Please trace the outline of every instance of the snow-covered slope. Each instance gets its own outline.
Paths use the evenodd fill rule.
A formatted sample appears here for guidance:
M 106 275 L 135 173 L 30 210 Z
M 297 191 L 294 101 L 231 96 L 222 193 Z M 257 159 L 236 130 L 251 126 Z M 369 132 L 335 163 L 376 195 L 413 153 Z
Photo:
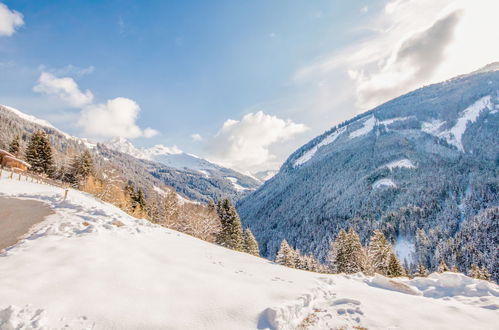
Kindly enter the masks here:
M 499 245 L 494 219 L 499 210 L 498 178 L 499 140 L 499 70 L 467 75 L 416 90 L 372 109 L 332 128 L 295 151 L 282 166 L 278 174 L 237 204 L 244 225 L 249 226 L 262 246 L 263 256 L 274 257 L 283 239 L 304 253 L 312 253 L 324 261 L 331 242 L 341 228 L 354 227 L 366 245 L 373 230 L 381 229 L 393 244 L 401 234 L 416 246 L 413 270 L 418 262 L 434 270 L 442 258 L 466 272 L 473 262 L 486 266 L 495 279 L 499 281 L 499 258 L 496 252 Z M 491 227 L 489 231 L 476 231 L 477 222 Z
M 370 329 L 490 329 L 499 323 L 499 288 L 493 284 L 452 273 L 436 274 L 424 279 L 388 279 L 381 277 L 326 275 L 295 270 L 276 265 L 264 259 L 225 249 L 129 216 L 120 210 L 79 191 L 71 190 L 66 201 L 62 201 L 62 189 L 53 187 L 8 179 L 5 170 L 0 182 L 0 195 L 44 201 L 56 212 L 34 228 L 24 239 L 0 255 L 0 329 L 299 329 L 318 329 L 366 327 Z

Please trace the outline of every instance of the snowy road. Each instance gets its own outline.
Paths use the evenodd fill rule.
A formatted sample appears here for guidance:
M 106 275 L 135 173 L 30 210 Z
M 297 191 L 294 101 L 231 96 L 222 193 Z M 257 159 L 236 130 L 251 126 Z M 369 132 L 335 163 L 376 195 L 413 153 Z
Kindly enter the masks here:
M 47 216 L 54 213 L 47 204 L 37 201 L 0 197 L 0 250 L 6 248 L 15 244 L 21 236 L 27 234 L 32 226 L 42 221 Z

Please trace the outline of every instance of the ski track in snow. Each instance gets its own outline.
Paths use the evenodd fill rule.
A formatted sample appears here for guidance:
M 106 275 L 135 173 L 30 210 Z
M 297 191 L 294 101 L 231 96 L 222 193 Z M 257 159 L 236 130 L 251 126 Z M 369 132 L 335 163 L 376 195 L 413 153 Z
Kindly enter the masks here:
M 51 206 L 56 213 L 37 225 L 18 243 L 0 254 L 0 329 L 146 329 L 162 328 L 183 329 L 325 329 L 364 327 L 371 329 L 427 329 L 486 328 L 499 323 L 499 288 L 495 284 L 452 273 L 434 274 L 427 278 L 408 279 L 404 278 L 388 279 L 381 276 L 369 277 L 362 275 L 325 275 L 290 269 L 273 264 L 267 260 L 228 250 L 129 216 L 122 211 L 83 192 L 70 190 L 66 202 L 62 199 L 63 190 L 52 186 L 7 179 L 9 173 L 4 171 L 0 180 L 0 195 L 43 201 Z

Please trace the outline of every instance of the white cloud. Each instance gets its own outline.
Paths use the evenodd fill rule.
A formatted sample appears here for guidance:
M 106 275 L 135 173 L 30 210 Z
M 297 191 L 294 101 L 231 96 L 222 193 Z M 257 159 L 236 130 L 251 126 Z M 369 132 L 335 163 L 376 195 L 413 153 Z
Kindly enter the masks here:
M 93 100 L 93 95 L 91 91 L 87 90 L 84 93 L 80 90 L 77 84 L 72 78 L 68 77 L 59 78 L 48 72 L 42 72 L 39 78 L 38 83 L 33 89 L 35 92 L 47 94 L 56 96 L 63 100 L 73 107 L 81 107 L 91 103 Z
M 291 139 L 296 135 L 304 132 L 308 129 L 305 125 L 295 123 L 290 120 L 286 120 L 260 112 L 246 114 L 241 120 L 236 120 L 228 119 L 223 125 L 214 138 L 209 141 L 207 146 L 210 154 L 210 160 L 241 171 L 255 171 L 275 167 L 278 163 L 276 157 L 271 151 L 271 146 L 285 141 Z
M 203 140 L 202 136 L 199 134 L 196 133 L 191 135 L 191 139 L 195 142 L 199 142 Z
M 93 103 L 94 96 L 90 90 L 82 92 L 73 78 L 69 77 L 64 77 L 60 78 L 49 72 L 42 72 L 37 85 L 32 89 L 36 92 L 55 96 L 72 106 L 81 109 L 77 123 L 87 137 L 98 138 L 105 138 L 122 137 L 131 139 L 141 137 L 150 138 L 159 134 L 159 132 L 151 128 L 142 129 L 136 124 L 140 111 L 139 105 L 133 100 L 122 97 L 115 98 L 107 101 L 106 103 L 98 104 Z M 69 64 L 65 68 L 54 70 L 58 72 L 71 72 L 78 75 L 88 74 L 94 70 L 93 66 L 86 68 L 79 68 Z
M 0 3 L 0 36 L 10 36 L 14 34 L 17 28 L 21 27 L 24 23 L 23 16 L 22 14 L 14 10 L 10 10 L 4 3 Z
M 346 72 L 352 84 L 341 82 L 349 88 L 353 87 L 356 104 L 351 109 L 357 108 L 363 111 L 404 93 L 424 85 L 444 80 L 457 75 L 471 71 L 496 60 L 499 55 L 499 43 L 493 42 L 499 29 L 499 22 L 495 17 L 499 9 L 499 2 L 494 0 L 393 0 L 387 2 L 383 10 L 372 17 L 371 21 L 358 29 L 365 34 L 365 39 L 338 50 L 298 70 L 293 81 L 304 86 L 313 86 L 321 81 L 321 87 L 338 93 L 340 79 Z
M 101 138 L 123 137 L 125 138 L 152 137 L 158 132 L 150 128 L 143 130 L 137 126 L 136 121 L 140 111 L 139 105 L 134 101 L 127 98 L 119 97 L 109 100 L 103 104 L 95 104 L 87 106 L 83 109 L 78 123 L 83 129 L 85 134 L 92 137 Z
M 361 8 L 361 13 L 365 13 L 364 14 L 368 12 L 369 11 L 369 7 L 366 5 Z

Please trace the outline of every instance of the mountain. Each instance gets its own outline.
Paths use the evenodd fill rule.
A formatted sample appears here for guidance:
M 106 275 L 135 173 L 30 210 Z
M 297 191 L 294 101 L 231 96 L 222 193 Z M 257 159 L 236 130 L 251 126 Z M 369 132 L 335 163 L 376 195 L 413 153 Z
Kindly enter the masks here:
M 251 255 L 227 249 L 128 215 L 121 210 L 81 191 L 71 189 L 66 200 L 62 202 L 62 190 L 57 187 L 9 179 L 9 172 L 0 173 L 0 195 L 21 204 L 25 208 L 11 210 L 13 214 L 36 215 L 34 204 L 51 208 L 53 214 L 37 224 L 23 239 L 2 252 L 0 260 L 0 329 L 242 329 L 310 329 L 493 329 L 498 322 L 499 289 L 496 284 L 455 273 L 432 274 L 427 278 L 388 278 L 378 276 L 320 274 L 284 267 Z
M 171 149 L 161 146 L 156 146 L 146 150 L 139 150 L 125 140 L 117 148 L 117 143 L 109 145 L 92 142 L 86 139 L 72 136 L 56 128 L 47 121 L 31 116 L 11 107 L 0 105 L 0 149 L 7 149 L 9 144 L 17 134 L 21 137 L 22 150 L 24 150 L 32 133 L 38 130 L 43 130 L 49 135 L 54 151 L 55 164 L 58 169 L 68 166 L 72 156 L 80 154 L 86 149 L 92 152 L 97 172 L 100 176 L 118 175 L 119 179 L 124 182 L 130 181 L 144 190 L 147 195 L 156 194 L 159 189 L 166 190 L 173 188 L 183 197 L 196 201 L 204 203 L 226 197 L 237 200 L 256 188 L 260 183 L 256 180 L 229 169 L 223 168 L 192 156 L 181 153 L 176 149 Z
M 497 252 L 499 235 L 499 71 L 488 71 L 463 76 L 416 90 L 377 107 L 339 125 L 312 140 L 292 154 L 282 166 L 279 173 L 237 204 L 244 225 L 250 227 L 259 242 L 264 256 L 273 258 L 283 238 L 304 253 L 311 253 L 324 260 L 331 243 L 340 229 L 353 226 L 365 244 L 374 229 L 381 229 L 395 245 L 398 254 L 410 268 L 420 263 L 433 270 L 441 259 L 465 272 L 472 262 L 486 266 L 495 279 L 499 279 L 499 258 Z
M 268 181 L 269 180 L 279 172 L 275 170 L 266 170 L 264 171 L 260 171 L 256 173 L 253 174 L 253 176 L 262 182 Z
M 163 164 L 169 167 L 181 170 L 194 171 L 208 178 L 212 177 L 224 180 L 235 189 L 242 192 L 255 190 L 260 184 L 260 182 L 251 177 L 247 176 L 228 168 L 217 165 L 194 155 L 183 152 L 175 147 L 170 148 L 162 145 L 156 145 L 150 148 L 137 148 L 129 141 L 123 138 L 116 138 L 104 143 L 107 148 L 125 153 L 137 158 Z

